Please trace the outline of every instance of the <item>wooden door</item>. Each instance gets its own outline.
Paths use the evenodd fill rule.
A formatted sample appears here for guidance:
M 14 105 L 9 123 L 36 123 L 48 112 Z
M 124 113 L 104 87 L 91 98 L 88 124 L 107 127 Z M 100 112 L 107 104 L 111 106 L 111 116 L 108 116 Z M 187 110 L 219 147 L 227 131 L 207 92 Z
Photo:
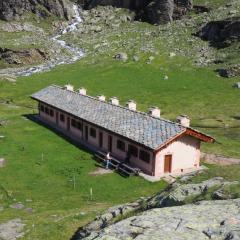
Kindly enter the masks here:
M 109 135 L 108 138 L 108 151 L 111 152 L 112 152 L 112 136 Z
M 172 155 L 165 155 L 164 162 L 164 173 L 171 173 L 172 163 Z
M 99 147 L 102 148 L 103 144 L 103 133 L 101 132 L 99 132 Z

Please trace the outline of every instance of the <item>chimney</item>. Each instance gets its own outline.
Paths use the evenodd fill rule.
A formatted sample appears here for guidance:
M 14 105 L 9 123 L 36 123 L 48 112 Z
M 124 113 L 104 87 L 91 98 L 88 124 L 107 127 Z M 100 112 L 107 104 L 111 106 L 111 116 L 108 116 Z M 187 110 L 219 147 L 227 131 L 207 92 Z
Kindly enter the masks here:
M 68 84 L 64 86 L 64 89 L 71 91 L 74 91 L 74 87 L 72 85 Z
M 181 115 L 177 117 L 176 122 L 180 124 L 185 127 L 190 127 L 190 118 L 186 115 Z
M 119 101 L 116 97 L 112 97 L 111 99 L 110 97 L 110 103 L 114 105 L 119 105 Z
M 103 95 L 99 95 L 98 94 L 97 99 L 101 101 L 105 101 L 106 99 L 107 98 Z
M 78 93 L 82 95 L 86 95 L 87 90 L 83 87 L 81 87 L 78 91 Z
M 160 109 L 157 107 L 152 107 L 150 108 L 149 109 L 149 115 L 156 118 L 160 118 Z
M 129 100 L 126 104 L 126 106 L 129 110 L 136 111 L 137 106 L 135 101 L 133 100 Z

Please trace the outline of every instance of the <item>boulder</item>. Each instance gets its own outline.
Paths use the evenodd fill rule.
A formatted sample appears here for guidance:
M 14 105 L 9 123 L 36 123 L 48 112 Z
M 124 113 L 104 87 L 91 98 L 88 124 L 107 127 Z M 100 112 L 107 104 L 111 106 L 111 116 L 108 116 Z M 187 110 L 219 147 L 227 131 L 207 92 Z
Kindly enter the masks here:
M 236 88 L 240 89 L 240 82 L 238 82 L 234 84 L 233 87 Z
M 223 69 L 218 69 L 217 72 L 218 72 L 220 76 L 228 78 L 240 76 L 240 65 L 238 64 L 236 65 L 230 66 L 229 68 Z
M 0 158 L 0 168 L 5 166 L 6 162 L 4 158 Z
M 113 57 L 118 60 L 124 61 L 124 62 L 128 60 L 128 56 L 127 53 L 121 52 L 119 53 L 118 53 Z
M 203 40 L 209 41 L 213 46 L 220 47 L 225 47 L 230 45 L 233 41 L 238 40 L 240 39 L 240 17 L 233 17 L 235 18 L 230 18 L 218 21 L 212 21 L 208 23 L 199 30 L 195 35 L 199 37 Z

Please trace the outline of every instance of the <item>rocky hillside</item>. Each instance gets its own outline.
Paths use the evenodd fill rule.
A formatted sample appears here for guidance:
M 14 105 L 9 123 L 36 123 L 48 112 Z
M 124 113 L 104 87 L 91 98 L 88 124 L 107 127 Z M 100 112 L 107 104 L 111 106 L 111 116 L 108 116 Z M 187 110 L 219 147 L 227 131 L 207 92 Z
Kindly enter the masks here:
M 1 0 L 0 9 L 0 19 L 9 21 L 10 20 L 16 20 L 20 18 L 23 14 L 27 12 L 31 12 L 37 15 L 42 18 L 46 18 L 52 14 L 61 18 L 63 18 L 68 20 L 71 18 L 72 14 L 72 4 L 67 0 L 20 0 L 22 1 L 16 0 Z
M 152 0 L 154 1 L 148 0 L 131 0 L 133 1 L 125 0 L 121 1 L 105 0 L 90 0 L 88 1 L 79 1 L 82 6 L 87 9 L 90 9 L 99 5 L 110 5 L 115 7 L 126 8 L 130 9 L 135 11 L 138 19 L 144 20 L 154 24 L 163 24 L 172 21 L 173 19 L 177 19 L 181 18 L 181 16 L 185 15 L 188 10 L 192 9 L 193 5 L 192 0 Z

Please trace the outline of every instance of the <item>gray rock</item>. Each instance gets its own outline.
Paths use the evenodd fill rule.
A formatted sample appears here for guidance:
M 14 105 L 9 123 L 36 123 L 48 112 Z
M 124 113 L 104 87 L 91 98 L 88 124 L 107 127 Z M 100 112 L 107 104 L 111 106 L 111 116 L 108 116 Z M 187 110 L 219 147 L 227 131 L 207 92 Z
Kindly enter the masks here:
M 17 204 L 13 204 L 9 206 L 10 208 L 17 209 L 23 209 L 25 206 L 21 203 L 15 203 Z
M 21 219 L 14 219 L 4 223 L 0 224 L 0 239 L 3 240 L 16 240 L 18 238 L 24 236 L 23 229 L 25 225 L 22 221 Z
M 124 62 L 128 60 L 128 56 L 127 53 L 121 52 L 119 53 L 118 53 L 113 57 L 118 60 L 124 61 Z
M 176 182 L 173 184 L 167 189 L 162 192 L 163 193 L 158 194 L 152 198 L 148 201 L 148 208 L 168 207 L 171 206 L 183 205 L 187 199 L 199 196 L 206 192 L 210 189 L 214 187 L 218 187 L 220 188 L 225 185 L 230 184 L 236 184 L 236 182 L 228 182 L 223 179 L 224 178 L 217 177 L 216 178 L 210 179 L 197 184 L 180 184 Z
M 139 57 L 135 55 L 133 57 L 133 61 L 138 62 L 139 61 Z
M 40 17 L 45 18 L 52 14 L 61 18 L 64 18 L 68 20 L 72 18 L 72 12 L 71 7 L 72 5 L 69 0 L 33 0 L 35 1 L 29 0 L 2 0 L 0 6 L 0 19 L 9 21 L 17 19 L 22 16 L 25 12 L 31 12 L 36 14 Z
M 203 201 L 196 205 L 191 204 L 189 205 L 148 210 L 136 216 L 131 217 L 119 222 L 99 231 L 91 232 L 89 236 L 82 239 L 89 240 L 117 239 L 122 240 L 128 239 L 129 240 L 135 239 L 139 240 L 160 239 L 177 239 L 179 240 L 194 239 L 202 240 L 207 239 L 240 239 L 240 199 L 235 200 L 219 201 Z
M 236 88 L 240 89 L 240 82 L 238 82 L 234 84 L 233 87 Z
M 0 168 L 5 166 L 6 164 L 6 160 L 4 158 L 0 158 Z

